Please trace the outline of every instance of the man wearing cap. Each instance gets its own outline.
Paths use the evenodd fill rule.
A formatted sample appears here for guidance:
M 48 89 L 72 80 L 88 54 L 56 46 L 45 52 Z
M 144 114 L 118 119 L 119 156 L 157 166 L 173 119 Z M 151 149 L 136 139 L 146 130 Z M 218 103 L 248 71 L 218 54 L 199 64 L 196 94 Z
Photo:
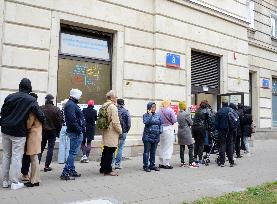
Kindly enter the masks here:
M 118 146 L 117 153 L 115 157 L 115 169 L 119 169 L 123 168 L 121 166 L 122 155 L 125 143 L 126 138 L 129 131 L 131 127 L 131 120 L 130 115 L 128 111 L 124 106 L 125 104 L 123 99 L 117 99 L 117 103 L 118 113 L 122 130 L 122 134 L 119 135 L 119 141 Z
M 89 156 L 91 149 L 91 141 L 94 140 L 95 130 L 95 123 L 97 119 L 97 112 L 94 108 L 94 100 L 89 100 L 87 104 L 88 104 L 88 107 L 83 109 L 83 112 L 86 123 L 86 130 L 84 134 L 83 141 L 81 147 L 83 153 L 83 157 L 81 159 L 81 163 L 88 163 L 89 161 Z
M 0 120 L 2 136 L 3 157 L 2 166 L 2 173 L 3 179 L 2 188 L 8 188 L 11 184 L 11 189 L 15 190 L 24 187 L 24 184 L 19 182 L 19 176 L 21 167 L 22 157 L 24 152 L 24 148 L 27 134 L 27 125 L 26 125 L 29 113 L 33 113 L 42 124 L 45 118 L 43 113 L 40 109 L 38 104 L 35 98 L 29 95 L 32 90 L 31 82 L 28 78 L 23 78 L 19 85 L 19 91 L 15 93 L 9 95 L 5 98 L 4 103 L 1 109 L 1 118 Z
M 82 93 L 80 90 L 76 89 L 72 89 L 70 92 L 70 97 L 64 108 L 65 121 L 67 126 L 67 134 L 70 139 L 70 148 L 68 157 L 64 168 L 62 173 L 60 177 L 61 180 L 74 180 L 76 176 L 77 177 L 81 176 L 75 169 L 74 161 L 80 150 L 80 147 L 83 140 L 83 132 L 85 132 L 85 121 L 84 116 L 81 110 L 77 104 L 78 104 L 79 100 L 81 97 Z
M 50 166 L 52 160 L 56 137 L 58 137 L 62 126 L 62 115 L 60 110 L 58 107 L 54 106 L 54 98 L 51 94 L 47 94 L 45 98 L 45 105 L 41 106 L 42 111 L 43 111 L 46 118 L 46 120 L 43 126 L 42 140 L 41 145 L 41 153 L 39 156 L 39 161 L 41 161 L 41 157 L 45 148 L 47 143 L 48 143 L 48 147 L 46 159 L 45 163 L 44 172 L 47 172 L 53 170 Z

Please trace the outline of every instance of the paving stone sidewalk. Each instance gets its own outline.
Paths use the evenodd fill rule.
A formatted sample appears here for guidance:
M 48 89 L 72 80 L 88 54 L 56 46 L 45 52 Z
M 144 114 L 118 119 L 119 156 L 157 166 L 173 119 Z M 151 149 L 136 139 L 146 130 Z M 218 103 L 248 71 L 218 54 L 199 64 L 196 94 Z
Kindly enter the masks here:
M 173 163 L 174 169 L 148 173 L 142 171 L 142 157 L 137 157 L 123 162 L 123 167 L 118 177 L 108 177 L 99 174 L 99 162 L 91 162 L 88 164 L 83 164 L 76 162 L 77 169 L 83 176 L 74 181 L 62 181 L 58 179 L 64 165 L 53 163 L 54 172 L 41 173 L 42 182 L 40 187 L 26 188 L 14 191 L 9 189 L 0 189 L 0 204 L 49 204 L 72 203 L 99 204 L 124 203 L 163 204 L 167 204 L 171 203 L 175 204 L 194 200 L 204 196 L 217 196 L 227 192 L 244 190 L 247 186 L 253 186 L 267 182 L 277 180 L 277 140 L 259 140 L 254 142 L 253 155 L 237 160 L 237 166 L 233 168 L 227 166 L 223 168 L 216 165 L 214 161 L 214 154 L 210 167 L 202 166 L 198 169 L 182 168 L 179 167 L 179 156 L 174 154 Z

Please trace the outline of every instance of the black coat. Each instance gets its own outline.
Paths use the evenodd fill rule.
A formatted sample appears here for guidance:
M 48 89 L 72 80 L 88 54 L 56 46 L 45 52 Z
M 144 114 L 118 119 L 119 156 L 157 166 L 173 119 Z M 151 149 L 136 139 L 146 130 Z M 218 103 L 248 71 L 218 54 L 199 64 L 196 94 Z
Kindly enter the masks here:
M 27 90 L 21 90 L 21 91 L 11 94 L 7 96 L 1 109 L 1 132 L 8 135 L 18 137 L 26 137 L 27 133 L 27 130 L 26 123 L 30 112 L 33 112 L 35 114 L 39 121 L 43 123 L 45 119 L 44 115 L 39 106 L 35 98 L 28 94 L 30 92 Z
M 95 131 L 95 123 L 97 119 L 97 112 L 91 105 L 90 107 L 84 108 L 83 111 L 84 116 L 86 123 L 86 130 L 84 134 L 84 137 L 90 140 L 92 140 L 94 139 Z

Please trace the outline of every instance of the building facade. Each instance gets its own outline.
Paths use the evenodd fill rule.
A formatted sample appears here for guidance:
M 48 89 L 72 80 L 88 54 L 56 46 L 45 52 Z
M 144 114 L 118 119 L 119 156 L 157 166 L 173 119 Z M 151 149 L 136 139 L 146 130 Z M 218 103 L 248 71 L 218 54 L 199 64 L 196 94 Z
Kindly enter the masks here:
M 38 93 L 41 105 L 47 92 L 55 95 L 58 103 L 67 97 L 70 88 L 80 88 L 84 93 L 81 102 L 85 104 L 88 99 L 94 98 L 98 106 L 105 101 L 104 95 L 110 89 L 116 90 L 119 97 L 124 98 L 132 117 L 132 127 L 128 137 L 127 146 L 135 146 L 141 144 L 141 137 L 143 129 L 142 116 L 145 112 L 147 102 L 151 100 L 158 102 L 169 98 L 175 106 L 179 100 L 184 100 L 190 105 L 195 105 L 205 98 L 216 109 L 224 97 L 232 102 L 253 106 L 254 119 L 261 135 L 274 135 L 274 127 L 277 123 L 277 31 L 277 2 L 273 0 L 257 0 L 253 1 L 239 0 L 142 0 L 138 1 L 124 0 L 84 0 L 80 1 L 70 0 L 0 0 L 0 38 L 1 42 L 0 51 L 0 103 L 2 104 L 5 97 L 18 89 L 18 83 L 23 76 L 31 79 L 34 91 Z

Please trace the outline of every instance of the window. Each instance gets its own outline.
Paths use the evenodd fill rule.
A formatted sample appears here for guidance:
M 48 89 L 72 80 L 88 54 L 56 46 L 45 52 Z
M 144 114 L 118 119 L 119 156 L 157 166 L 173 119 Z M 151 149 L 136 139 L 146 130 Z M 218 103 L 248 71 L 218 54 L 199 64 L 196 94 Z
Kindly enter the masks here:
M 255 23 L 254 18 L 254 2 L 252 0 L 248 0 L 246 4 L 247 6 L 247 20 L 249 24 L 249 27 L 253 29 L 254 29 L 254 21 Z
M 272 37 L 277 38 L 277 14 L 272 14 L 271 19 L 271 33 Z

